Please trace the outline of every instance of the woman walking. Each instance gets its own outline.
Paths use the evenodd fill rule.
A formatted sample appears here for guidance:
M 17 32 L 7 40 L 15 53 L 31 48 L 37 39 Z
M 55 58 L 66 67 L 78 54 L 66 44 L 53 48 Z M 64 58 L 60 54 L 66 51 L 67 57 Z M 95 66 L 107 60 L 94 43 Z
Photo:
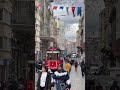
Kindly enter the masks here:
M 75 71 L 77 71 L 78 63 L 76 60 L 75 65 Z
M 71 69 L 72 67 L 70 63 L 69 62 L 65 65 L 65 69 L 68 73 L 69 75 L 71 71 Z
M 42 72 L 40 72 L 37 84 L 38 89 L 36 90 L 51 90 L 51 76 L 49 72 L 48 73 L 48 68 L 46 66 L 42 66 Z

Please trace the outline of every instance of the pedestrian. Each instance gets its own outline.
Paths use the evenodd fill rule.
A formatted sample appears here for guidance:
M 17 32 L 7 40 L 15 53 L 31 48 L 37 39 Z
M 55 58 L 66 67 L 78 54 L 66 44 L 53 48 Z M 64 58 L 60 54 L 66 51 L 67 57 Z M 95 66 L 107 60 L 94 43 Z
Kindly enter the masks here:
M 46 66 L 42 66 L 42 72 L 39 73 L 39 75 L 37 83 L 37 90 L 51 90 L 51 75 L 48 71 L 48 68 Z
M 82 77 L 85 76 L 85 65 L 84 60 L 82 60 L 81 65 L 81 67 Z
M 24 80 L 22 77 L 19 79 L 19 85 L 18 90 L 25 90 L 25 87 L 23 79 Z
M 68 61 L 65 66 L 65 69 L 69 74 L 71 71 L 72 66 L 71 65 Z
M 71 86 L 71 84 L 68 72 L 67 72 L 63 69 L 63 65 L 61 63 L 59 66 L 58 64 L 58 69 L 55 73 L 54 71 L 53 78 L 54 80 L 55 78 L 56 90 L 67 90 L 65 89 L 70 90 Z
M 75 65 L 75 71 L 77 71 L 78 63 L 76 60 Z
M 70 62 L 71 66 L 73 65 L 74 61 L 75 60 L 71 60 Z
M 4 85 L 3 81 L 0 81 L 0 90 L 4 90 Z
M 120 90 L 119 85 L 118 87 L 118 82 L 117 81 L 113 81 L 113 83 L 111 87 L 110 86 L 110 90 Z

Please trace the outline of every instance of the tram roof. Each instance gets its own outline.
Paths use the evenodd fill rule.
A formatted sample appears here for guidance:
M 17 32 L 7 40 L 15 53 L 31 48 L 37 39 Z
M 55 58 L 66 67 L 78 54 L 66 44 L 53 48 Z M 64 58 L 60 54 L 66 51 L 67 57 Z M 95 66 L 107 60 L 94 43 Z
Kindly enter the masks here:
M 59 48 L 55 47 L 50 47 L 50 49 L 49 47 L 47 51 L 61 51 Z

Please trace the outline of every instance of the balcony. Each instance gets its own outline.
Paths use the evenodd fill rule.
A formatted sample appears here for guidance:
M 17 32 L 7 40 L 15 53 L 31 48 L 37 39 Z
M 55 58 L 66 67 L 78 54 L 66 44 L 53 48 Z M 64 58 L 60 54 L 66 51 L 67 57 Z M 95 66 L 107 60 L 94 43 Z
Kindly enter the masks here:
M 47 42 L 52 41 L 54 41 L 54 38 L 52 37 L 50 37 L 50 31 L 49 27 L 46 27 L 44 30 L 42 25 L 40 36 L 40 39 L 44 41 L 49 41 Z

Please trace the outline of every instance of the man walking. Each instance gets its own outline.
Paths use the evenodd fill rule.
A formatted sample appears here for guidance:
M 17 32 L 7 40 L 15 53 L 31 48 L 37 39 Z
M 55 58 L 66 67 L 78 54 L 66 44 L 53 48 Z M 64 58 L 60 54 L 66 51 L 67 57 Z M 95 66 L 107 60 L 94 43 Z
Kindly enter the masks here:
M 84 60 L 82 60 L 81 65 L 81 66 L 82 78 L 85 74 L 85 64 Z
M 75 71 L 77 71 L 78 63 L 76 60 L 75 65 Z
M 67 90 L 65 89 L 70 90 L 71 86 L 71 84 L 68 72 L 67 72 L 63 69 L 63 65 L 61 64 L 59 65 L 58 66 L 58 70 L 54 73 L 53 78 L 54 80 L 55 78 L 56 84 L 56 90 Z

